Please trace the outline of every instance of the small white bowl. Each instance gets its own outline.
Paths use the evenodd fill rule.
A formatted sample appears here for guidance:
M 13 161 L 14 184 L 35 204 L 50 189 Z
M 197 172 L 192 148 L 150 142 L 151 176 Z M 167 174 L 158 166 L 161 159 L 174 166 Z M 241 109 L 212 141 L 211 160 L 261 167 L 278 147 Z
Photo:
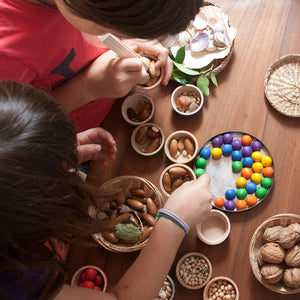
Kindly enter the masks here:
M 158 300 L 168 299 L 169 300 L 173 300 L 175 296 L 176 289 L 175 284 L 173 280 L 170 275 L 167 275 L 166 279 L 165 279 L 164 283 L 161 288 L 160 293 L 163 291 L 163 295 L 161 296 L 158 295 L 155 299 Z M 170 289 L 171 287 L 171 291 L 169 290 L 166 292 L 170 293 L 167 297 L 167 298 L 165 297 L 166 287 L 168 285 Z M 169 283 L 166 286 L 165 282 Z
M 219 280 L 226 281 L 227 283 L 232 285 L 235 291 L 235 296 L 236 294 L 235 300 L 239 300 L 239 292 L 238 288 L 236 284 L 231 278 L 224 276 L 217 276 L 219 277 L 212 278 L 206 285 L 203 291 L 203 300 L 206 300 L 211 299 L 208 294 L 209 289 L 212 283 L 218 283 Z
M 125 98 L 122 104 L 121 111 L 122 115 L 126 122 L 132 125 L 137 126 L 151 121 L 154 115 L 155 111 L 155 106 L 154 102 L 150 96 L 143 93 L 134 93 Z M 141 121 L 135 121 L 130 119 L 128 115 L 128 109 L 133 109 L 137 114 L 136 107 L 140 101 L 141 100 L 143 100 L 149 103 L 151 107 L 151 111 L 150 114 L 145 120 Z
M 100 268 L 96 266 L 92 265 L 87 265 L 78 269 L 74 274 L 71 280 L 71 286 L 79 286 L 81 282 L 80 276 L 86 269 L 91 268 L 95 269 L 99 275 L 103 278 L 103 283 L 101 286 L 102 293 L 107 291 L 108 283 L 108 281 L 106 273 Z
M 188 166 L 184 164 L 171 164 L 162 171 L 159 182 L 160 184 L 160 188 L 163 194 L 168 198 L 175 189 L 171 192 L 169 192 L 165 189 L 164 184 L 164 177 L 165 173 L 167 173 L 170 169 L 175 167 L 179 167 L 183 168 L 187 170 L 187 173 L 191 179 L 191 180 L 195 180 L 196 178 L 196 176 L 192 169 Z
M 174 111 L 183 116 L 193 116 L 200 112 L 201 108 L 202 109 L 204 102 L 204 97 L 202 93 L 199 88 L 193 85 L 189 84 L 185 85 L 178 86 L 172 93 L 171 98 L 171 103 L 174 110 Z M 194 110 L 190 112 L 184 112 L 178 109 L 177 104 L 177 99 L 185 92 L 192 92 L 196 94 L 200 99 L 200 103 L 198 107 Z
M 196 155 L 197 155 L 199 146 L 198 147 L 198 142 L 194 135 L 188 131 L 180 130 L 181 131 L 176 131 L 169 135 L 169 136 L 166 140 L 164 148 L 165 153 L 169 160 L 170 160 L 175 163 L 188 163 L 195 159 Z M 173 157 L 170 152 L 170 144 L 173 139 L 177 140 L 177 141 L 181 138 L 189 138 L 189 139 L 192 143 L 194 147 L 194 152 L 191 154 L 187 154 L 185 147 L 183 151 L 181 151 L 177 150 L 177 156 Z M 187 155 L 183 155 L 184 150 Z
M 143 156 L 151 156 L 155 155 L 160 152 L 160 151 L 163 147 L 165 141 L 165 137 L 163 132 L 161 128 L 157 125 L 153 123 L 146 123 L 141 125 L 140 125 L 133 130 L 131 137 L 131 144 L 134 150 L 139 154 Z M 145 126 L 149 128 L 153 128 L 151 127 L 157 128 L 160 134 L 160 142 L 159 146 L 153 151 L 149 152 L 147 152 L 148 145 L 149 146 L 153 140 L 149 137 L 147 138 L 145 143 L 141 144 L 137 143 L 136 139 L 139 134 L 141 128 L 145 127 Z
M 212 209 L 210 213 L 208 218 L 202 223 L 196 225 L 196 233 L 200 240 L 206 244 L 211 245 L 216 245 L 222 243 L 229 235 L 231 227 L 229 218 L 228 218 L 226 214 L 218 210 L 217 210 Z

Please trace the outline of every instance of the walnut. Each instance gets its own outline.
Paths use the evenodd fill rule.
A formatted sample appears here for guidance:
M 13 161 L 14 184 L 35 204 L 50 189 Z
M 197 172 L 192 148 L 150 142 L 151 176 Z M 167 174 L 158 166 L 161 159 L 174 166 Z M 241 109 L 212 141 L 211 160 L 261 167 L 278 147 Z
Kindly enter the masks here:
M 278 242 L 284 249 L 288 249 L 292 247 L 296 242 L 297 235 L 296 234 L 294 230 L 288 227 L 286 227 L 281 230 L 280 231 L 280 239 Z
M 270 263 L 280 263 L 284 260 L 285 256 L 285 251 L 279 244 L 275 243 L 266 243 L 261 247 L 261 251 L 262 259 L 267 262 Z
M 280 239 L 280 233 L 283 228 L 282 226 L 272 226 L 274 227 L 270 227 L 266 228 L 263 234 L 263 237 L 266 242 L 278 242 Z
M 290 267 L 300 267 L 300 249 L 299 245 L 294 245 L 292 248 L 288 249 L 285 258 L 285 263 Z
M 263 279 L 270 284 L 273 284 L 278 282 L 282 279 L 284 270 L 284 266 L 281 264 L 265 264 L 261 269 L 261 274 Z
M 300 268 L 289 268 L 291 269 L 287 269 L 284 271 L 283 280 L 286 286 L 290 287 L 291 288 L 299 288 L 300 286 Z
M 294 224 L 291 224 L 287 227 L 290 228 L 295 231 L 296 235 L 296 241 L 300 241 L 300 224 L 296 223 L 292 223 Z

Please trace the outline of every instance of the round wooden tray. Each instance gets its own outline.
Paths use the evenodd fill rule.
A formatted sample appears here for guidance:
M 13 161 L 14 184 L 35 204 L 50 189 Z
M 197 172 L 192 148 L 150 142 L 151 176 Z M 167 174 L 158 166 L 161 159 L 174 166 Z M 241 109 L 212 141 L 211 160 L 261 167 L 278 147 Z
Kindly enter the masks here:
M 290 54 L 282 57 L 275 61 L 269 68 L 266 73 L 264 83 L 265 89 L 265 93 L 266 97 L 272 106 L 279 112 L 287 116 L 292 117 L 300 117 L 300 55 L 294 54 Z

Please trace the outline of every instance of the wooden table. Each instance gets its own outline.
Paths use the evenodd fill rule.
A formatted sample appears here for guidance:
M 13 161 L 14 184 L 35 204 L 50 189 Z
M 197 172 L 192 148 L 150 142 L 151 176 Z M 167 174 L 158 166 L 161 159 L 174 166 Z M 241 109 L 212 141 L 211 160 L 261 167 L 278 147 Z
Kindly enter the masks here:
M 183 288 L 176 279 L 175 268 L 178 259 L 186 253 L 193 251 L 201 252 L 209 257 L 213 265 L 213 277 L 223 275 L 230 277 L 238 284 L 241 300 L 266 299 L 299 299 L 300 295 L 282 295 L 271 292 L 260 284 L 253 275 L 250 265 L 248 252 L 251 237 L 258 225 L 268 218 L 279 213 L 300 213 L 300 120 L 287 117 L 275 111 L 264 96 L 264 76 L 269 66 L 279 57 L 300 52 L 300 0 L 224 0 L 218 2 L 229 17 L 231 25 L 238 29 L 233 55 L 228 65 L 217 77 L 219 87 L 211 89 L 210 95 L 206 97 L 201 113 L 191 118 L 184 118 L 173 112 L 170 102 L 170 94 L 177 85 L 173 82 L 166 87 L 159 87 L 149 93 L 156 102 L 156 113 L 153 121 L 161 127 L 167 137 L 171 132 L 181 129 L 191 131 L 197 138 L 200 145 L 216 134 L 232 130 L 242 131 L 253 135 L 264 142 L 271 152 L 276 166 L 276 179 L 270 194 L 261 204 L 250 210 L 240 213 L 228 213 L 232 227 L 229 239 L 217 246 L 208 246 L 199 241 L 193 229 L 184 239 L 170 272 L 176 284 L 176 299 L 202 299 L 203 289 L 194 291 Z M 170 163 L 163 152 L 154 157 L 146 158 L 135 153 L 130 144 L 130 137 L 134 128 L 125 122 L 120 114 L 121 100 L 115 105 L 102 126 L 115 136 L 118 148 L 118 155 L 116 160 L 103 170 L 101 180 L 107 180 L 120 175 L 135 175 L 147 178 L 159 187 L 160 172 Z M 105 270 L 109 279 L 109 288 L 111 289 L 138 255 L 138 253 L 117 254 L 108 251 L 97 245 L 90 248 L 79 246 L 73 246 L 70 253 L 69 280 L 76 269 L 83 265 L 92 264 L 99 266 Z

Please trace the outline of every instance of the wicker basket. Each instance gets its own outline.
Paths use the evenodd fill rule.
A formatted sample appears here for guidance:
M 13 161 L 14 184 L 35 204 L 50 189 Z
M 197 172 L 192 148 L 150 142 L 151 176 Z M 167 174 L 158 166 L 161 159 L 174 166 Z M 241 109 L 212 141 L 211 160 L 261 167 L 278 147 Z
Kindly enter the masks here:
M 188 289 L 194 289 L 192 290 L 200 289 L 206 285 L 209 281 L 212 275 L 212 266 L 210 261 L 204 254 L 196 252 L 190 252 L 192 253 L 188 253 L 181 258 L 180 259 L 177 264 L 176 269 L 176 276 L 178 280 L 181 285 Z M 200 284 L 196 285 L 191 285 L 186 283 L 181 275 L 180 268 L 182 264 L 185 260 L 189 258 L 190 257 L 200 257 L 200 258 L 205 260 L 208 266 L 208 275 L 204 281 Z
M 285 115 L 291 117 L 300 117 L 300 55 L 293 54 L 282 57 L 274 62 L 269 68 L 266 73 L 264 83 L 265 89 L 265 93 L 266 97 L 270 103 L 276 110 Z
M 300 215 L 292 214 L 279 214 L 269 218 L 262 223 L 256 230 L 253 235 L 250 243 L 249 252 L 250 263 L 254 274 L 257 280 L 263 285 L 270 290 L 278 293 L 285 294 L 294 294 L 300 292 L 300 288 L 294 289 L 288 287 L 281 281 L 275 284 L 270 284 L 265 281 L 262 277 L 260 272 L 259 255 L 259 251 L 261 247 L 264 243 L 263 237 L 263 233 L 266 228 L 279 225 L 285 227 L 293 223 L 300 223 Z
M 150 197 L 155 203 L 158 209 L 163 206 L 163 201 L 162 196 L 158 188 L 147 179 L 135 176 L 121 176 L 112 179 L 106 182 L 100 187 L 100 191 L 107 195 L 111 195 L 111 199 L 115 199 L 122 194 L 127 194 L 131 188 L 143 188 L 145 192 L 147 198 Z M 103 237 L 101 233 L 97 233 L 92 235 L 95 241 L 106 249 L 113 252 L 132 252 L 140 250 L 147 242 L 148 239 L 140 243 L 140 242 L 131 245 L 123 244 L 114 244 L 110 242 Z M 89 208 L 89 214 L 94 217 L 96 216 L 96 209 L 94 205 Z

